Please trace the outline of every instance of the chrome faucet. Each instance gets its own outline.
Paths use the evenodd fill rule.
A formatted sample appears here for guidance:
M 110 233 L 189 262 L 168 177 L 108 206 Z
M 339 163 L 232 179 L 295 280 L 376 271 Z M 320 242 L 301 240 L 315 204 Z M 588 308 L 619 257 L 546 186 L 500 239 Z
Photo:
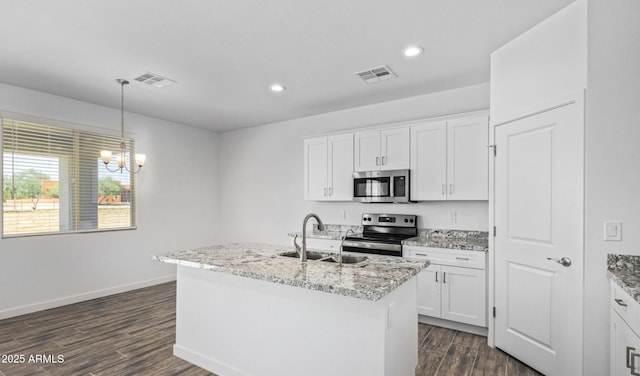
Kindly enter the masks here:
M 344 234 L 342 237 L 340 246 L 339 250 L 338 263 L 341 267 L 342 265 L 342 259 L 343 245 L 346 238 L 349 232 L 351 232 L 354 236 L 355 234 L 356 233 L 352 230 L 354 229 L 349 228 Z
M 305 264 L 307 260 L 306 241 L 306 231 L 307 223 L 310 218 L 315 218 L 318 223 L 318 231 L 324 231 L 325 229 L 324 225 L 320 218 L 314 213 L 310 213 L 305 217 L 303 221 L 302 238 L 302 247 L 300 251 L 300 262 Z M 294 242 L 295 244 L 295 237 Z

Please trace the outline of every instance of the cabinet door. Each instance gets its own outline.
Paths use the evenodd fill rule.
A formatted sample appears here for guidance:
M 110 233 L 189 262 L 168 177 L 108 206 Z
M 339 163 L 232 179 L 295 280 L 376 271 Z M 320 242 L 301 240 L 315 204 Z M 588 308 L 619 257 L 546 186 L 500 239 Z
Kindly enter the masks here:
M 380 169 L 385 170 L 406 169 L 410 168 L 410 128 L 393 128 L 395 129 L 382 130 L 380 133 Z
M 411 156 L 410 160 L 411 170 L 411 200 L 446 200 L 446 121 L 437 121 L 411 126 Z
M 418 313 L 423 315 L 441 318 L 441 289 L 440 285 L 442 274 L 440 265 L 430 265 L 418 274 L 418 286 L 417 297 Z
M 379 170 L 381 162 L 380 159 L 380 133 L 379 129 L 374 131 L 355 132 L 354 164 L 355 171 L 368 171 Z
M 488 116 L 458 119 L 447 122 L 447 198 L 454 200 L 488 200 Z
M 630 328 L 615 311 L 614 309 L 610 309 L 610 320 L 611 324 L 610 331 L 610 376 L 626 376 L 634 374 L 640 374 L 640 339 Z M 632 374 L 631 366 L 632 360 L 634 367 Z
M 352 201 L 353 197 L 353 171 L 354 147 L 353 134 L 328 137 L 327 145 L 328 147 L 328 200 L 335 201 Z
M 328 192 L 327 181 L 327 137 L 321 137 L 323 138 L 304 139 L 304 200 L 325 200 Z
M 481 270 L 447 266 L 442 266 L 442 318 L 445 319 L 483 327 L 487 327 L 486 318 L 486 312 L 485 271 Z

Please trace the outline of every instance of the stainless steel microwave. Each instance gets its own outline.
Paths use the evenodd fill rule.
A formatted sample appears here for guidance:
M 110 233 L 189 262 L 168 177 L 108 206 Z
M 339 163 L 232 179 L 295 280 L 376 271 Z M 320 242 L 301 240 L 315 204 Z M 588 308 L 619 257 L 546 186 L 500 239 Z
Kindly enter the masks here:
M 400 170 L 375 171 L 357 172 L 353 173 L 353 201 L 371 203 L 406 203 L 410 202 L 410 197 L 409 192 L 410 182 L 409 169 L 404 169 Z

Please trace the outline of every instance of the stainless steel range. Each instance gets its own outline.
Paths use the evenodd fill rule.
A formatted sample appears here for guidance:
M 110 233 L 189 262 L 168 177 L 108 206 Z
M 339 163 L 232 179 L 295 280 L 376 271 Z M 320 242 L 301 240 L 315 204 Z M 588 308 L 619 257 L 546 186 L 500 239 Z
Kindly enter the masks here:
M 381 214 L 362 214 L 363 233 L 360 235 L 348 236 L 344 239 L 343 246 L 343 251 L 377 254 L 402 257 L 402 247 L 401 242 L 406 239 L 417 236 L 417 215 Z

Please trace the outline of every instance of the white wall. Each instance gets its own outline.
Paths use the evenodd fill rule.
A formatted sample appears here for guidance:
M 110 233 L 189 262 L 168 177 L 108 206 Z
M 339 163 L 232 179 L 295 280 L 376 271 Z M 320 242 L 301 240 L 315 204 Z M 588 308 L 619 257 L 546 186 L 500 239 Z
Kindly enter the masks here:
M 217 241 L 216 226 L 218 219 L 218 135 L 212 132 L 133 114 L 125 114 L 125 127 L 137 140 L 137 150 L 147 154 L 147 163 L 138 177 L 137 196 L 137 230 L 112 232 L 13 238 L 0 240 L 0 318 L 7 317 L 157 283 L 175 278 L 175 267 L 153 261 L 149 257 L 153 253 L 211 244 Z M 0 110 L 105 128 L 119 130 L 120 110 L 103 107 L 8 85 L 0 84 Z
M 304 202 L 303 197 L 303 137 L 323 133 L 479 110 L 487 109 L 489 101 L 489 84 L 480 84 L 464 88 L 361 107 L 225 133 L 220 136 L 220 154 L 221 234 L 220 239 L 226 241 L 262 241 L 285 244 L 288 232 L 301 230 L 302 219 L 308 212 L 316 212 L 325 223 L 359 224 L 362 212 L 382 212 L 416 214 L 421 216 L 420 227 L 441 228 L 450 228 L 488 231 L 488 202 L 447 202 L 404 204 L 367 204 L 348 202 Z M 456 224 L 448 224 L 448 211 L 457 211 L 458 220 Z M 346 219 L 341 217 L 346 211 Z
M 608 375 L 609 301 L 608 280 L 606 274 L 606 253 L 615 253 L 640 255 L 640 43 L 640 2 L 636 0 L 589 0 L 588 17 L 588 74 L 586 144 L 586 180 L 585 321 L 585 375 Z M 622 242 L 603 241 L 603 224 L 604 220 L 622 220 Z
M 541 109 L 532 107 L 532 105 L 551 103 L 555 104 L 555 96 L 571 95 L 586 87 L 587 67 L 587 36 L 586 3 L 579 0 L 516 38 L 518 43 L 508 43 L 491 54 L 491 124 L 499 124 L 523 114 L 529 114 Z

